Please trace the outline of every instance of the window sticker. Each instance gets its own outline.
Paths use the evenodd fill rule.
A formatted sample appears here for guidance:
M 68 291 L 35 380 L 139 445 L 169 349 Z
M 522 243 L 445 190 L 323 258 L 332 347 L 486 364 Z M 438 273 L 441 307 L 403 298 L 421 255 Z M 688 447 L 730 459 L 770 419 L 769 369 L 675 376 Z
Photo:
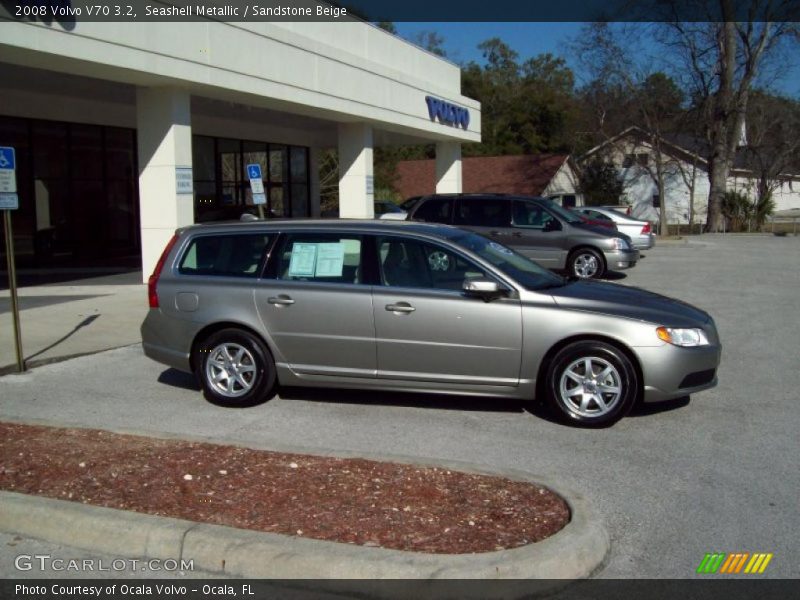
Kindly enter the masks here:
M 299 243 L 297 242 L 292 244 L 292 250 L 289 268 L 289 275 L 293 277 L 313 277 L 315 273 L 315 268 L 317 253 L 317 244 L 313 243 Z
M 316 261 L 316 268 L 315 277 L 341 277 L 343 272 L 344 256 L 344 245 L 340 242 L 335 243 L 321 243 L 317 244 Z

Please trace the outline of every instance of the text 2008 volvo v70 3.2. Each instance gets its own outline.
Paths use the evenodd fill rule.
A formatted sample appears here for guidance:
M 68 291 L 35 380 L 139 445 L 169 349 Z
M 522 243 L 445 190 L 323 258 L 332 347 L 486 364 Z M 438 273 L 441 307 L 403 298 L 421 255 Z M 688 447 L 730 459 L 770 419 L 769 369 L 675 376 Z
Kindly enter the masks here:
M 502 245 L 474 233 L 445 225 L 376 221 L 261 221 L 196 225 L 179 230 L 166 247 L 148 284 L 150 310 L 141 328 L 145 355 L 170 366 L 196 374 L 209 400 L 227 405 L 247 405 L 266 400 L 279 385 L 397 390 L 546 400 L 556 415 L 567 422 L 590 426 L 608 425 L 623 417 L 637 401 L 663 400 L 683 396 L 715 386 L 721 350 L 715 323 L 707 313 L 682 302 L 638 289 L 602 282 L 565 280 Z

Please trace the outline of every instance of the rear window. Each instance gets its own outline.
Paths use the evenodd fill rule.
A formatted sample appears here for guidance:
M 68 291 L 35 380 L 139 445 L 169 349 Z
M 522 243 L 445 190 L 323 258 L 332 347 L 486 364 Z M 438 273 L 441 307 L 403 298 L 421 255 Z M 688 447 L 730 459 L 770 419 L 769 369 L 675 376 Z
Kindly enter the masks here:
M 253 278 L 257 277 L 268 246 L 269 236 L 265 234 L 232 234 L 230 235 L 207 235 L 194 238 L 190 243 L 179 264 L 179 273 L 186 275 L 249 277 Z
M 455 220 L 456 225 L 495 227 L 501 228 L 511 226 L 511 203 L 508 199 L 500 198 L 490 198 L 470 197 L 462 198 L 458 201 Z
M 453 198 L 431 198 L 424 201 L 413 214 L 413 220 L 447 224 L 451 223 L 452 213 Z

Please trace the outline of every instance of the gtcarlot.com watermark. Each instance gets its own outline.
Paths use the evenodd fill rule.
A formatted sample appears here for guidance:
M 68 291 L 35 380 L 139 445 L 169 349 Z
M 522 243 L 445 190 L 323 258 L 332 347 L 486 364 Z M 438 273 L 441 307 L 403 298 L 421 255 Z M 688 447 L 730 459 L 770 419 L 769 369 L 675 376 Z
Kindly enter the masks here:
M 71 559 L 54 558 L 50 555 L 44 554 L 23 554 L 17 556 L 14 562 L 15 568 L 19 571 L 29 571 L 33 570 L 59 572 L 112 572 L 135 571 L 167 572 L 182 571 L 194 571 L 193 560 L 177 559 L 110 559 L 93 558 Z

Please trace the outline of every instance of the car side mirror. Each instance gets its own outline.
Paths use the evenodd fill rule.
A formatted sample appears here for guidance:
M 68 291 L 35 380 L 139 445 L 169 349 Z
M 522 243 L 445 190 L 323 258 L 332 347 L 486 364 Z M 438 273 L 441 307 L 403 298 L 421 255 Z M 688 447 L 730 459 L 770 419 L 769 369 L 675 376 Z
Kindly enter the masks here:
M 463 283 L 462 288 L 466 296 L 481 298 L 486 302 L 504 295 L 506 290 L 500 286 L 496 281 L 479 278 L 472 279 L 466 279 Z
M 551 219 L 546 222 L 543 228 L 543 232 L 560 231 L 562 228 L 560 222 L 555 219 Z

